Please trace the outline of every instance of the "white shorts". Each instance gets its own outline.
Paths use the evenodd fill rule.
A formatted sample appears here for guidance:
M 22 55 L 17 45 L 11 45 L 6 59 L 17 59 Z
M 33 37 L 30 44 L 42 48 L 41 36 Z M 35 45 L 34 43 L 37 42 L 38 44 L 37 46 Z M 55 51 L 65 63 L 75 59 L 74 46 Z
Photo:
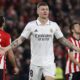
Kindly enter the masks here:
M 43 73 L 44 78 L 46 76 L 50 76 L 54 78 L 55 74 L 55 68 L 56 68 L 55 64 L 47 66 L 42 66 L 30 65 L 29 80 L 41 80 L 42 75 Z

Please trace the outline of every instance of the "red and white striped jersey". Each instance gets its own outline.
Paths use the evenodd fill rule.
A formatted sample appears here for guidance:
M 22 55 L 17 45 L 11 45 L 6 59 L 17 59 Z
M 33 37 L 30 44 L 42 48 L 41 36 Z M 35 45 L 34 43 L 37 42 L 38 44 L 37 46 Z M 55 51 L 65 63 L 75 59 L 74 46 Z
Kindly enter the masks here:
M 67 53 L 66 59 L 66 63 L 65 74 L 73 73 L 76 72 L 80 71 L 80 68 L 75 64 L 71 61 Z M 80 40 L 76 40 L 75 38 L 70 36 L 68 39 L 68 40 L 74 44 L 76 46 L 80 48 Z M 79 63 L 80 61 L 80 53 L 75 51 L 74 49 L 73 52 L 73 56 Z M 66 48 L 69 53 L 70 49 L 68 48 Z
M 0 45 L 1 47 L 5 47 L 9 45 L 11 42 L 11 38 L 9 34 L 2 30 L 0 30 Z M 6 65 L 5 62 L 6 64 L 4 56 L 0 55 L 0 69 L 4 69 L 4 66 Z

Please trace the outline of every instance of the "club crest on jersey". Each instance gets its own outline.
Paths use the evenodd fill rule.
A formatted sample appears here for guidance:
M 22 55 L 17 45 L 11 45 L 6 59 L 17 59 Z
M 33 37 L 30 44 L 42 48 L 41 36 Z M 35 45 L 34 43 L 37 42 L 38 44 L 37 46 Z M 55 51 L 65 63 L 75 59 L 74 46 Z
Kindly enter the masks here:
M 50 29 L 50 32 L 53 33 L 53 29 Z

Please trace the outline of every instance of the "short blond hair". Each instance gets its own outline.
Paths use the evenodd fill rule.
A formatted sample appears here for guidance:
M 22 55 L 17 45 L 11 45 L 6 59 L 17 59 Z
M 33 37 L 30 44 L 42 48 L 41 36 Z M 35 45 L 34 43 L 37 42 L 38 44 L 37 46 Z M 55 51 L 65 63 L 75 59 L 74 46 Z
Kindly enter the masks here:
M 47 6 L 49 5 L 45 2 L 41 2 L 37 4 L 37 8 L 39 8 L 41 6 Z

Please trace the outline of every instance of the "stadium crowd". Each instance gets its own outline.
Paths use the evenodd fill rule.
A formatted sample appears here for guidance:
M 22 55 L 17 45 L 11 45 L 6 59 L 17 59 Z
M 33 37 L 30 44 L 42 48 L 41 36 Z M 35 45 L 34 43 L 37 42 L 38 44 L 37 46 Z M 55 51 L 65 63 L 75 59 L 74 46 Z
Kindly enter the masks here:
M 49 16 L 50 20 L 55 21 L 58 23 L 61 29 L 65 36 L 65 37 L 69 37 L 68 36 L 70 33 L 69 27 L 71 22 L 74 21 L 80 21 L 80 0 L 0 0 L 0 15 L 4 15 L 5 17 L 5 24 L 4 28 L 9 34 L 10 32 L 11 38 L 12 36 L 12 41 L 18 37 L 24 28 L 27 23 L 28 22 L 36 19 L 37 17 L 36 11 L 36 7 L 37 3 L 43 1 L 47 2 L 50 7 L 50 12 Z M 9 69 L 8 70 L 11 76 L 12 77 L 9 77 L 13 79 L 13 76 L 14 78 L 14 80 L 28 80 L 29 67 L 30 61 L 30 46 L 29 41 L 25 41 L 21 46 L 15 49 L 14 48 L 14 52 L 16 59 L 17 64 L 20 70 L 20 71 L 19 75 L 15 76 L 14 76 L 13 75 L 10 69 L 11 67 L 12 66 L 8 65 L 10 67 L 8 67 Z M 65 60 L 65 57 L 66 51 L 65 51 L 63 46 L 61 45 L 55 40 L 54 46 L 55 54 L 55 61 L 57 66 L 61 67 L 61 68 L 63 71 L 62 76 L 63 74 L 62 80 L 66 80 L 64 78 Z M 57 80 L 57 78 L 55 79 Z

